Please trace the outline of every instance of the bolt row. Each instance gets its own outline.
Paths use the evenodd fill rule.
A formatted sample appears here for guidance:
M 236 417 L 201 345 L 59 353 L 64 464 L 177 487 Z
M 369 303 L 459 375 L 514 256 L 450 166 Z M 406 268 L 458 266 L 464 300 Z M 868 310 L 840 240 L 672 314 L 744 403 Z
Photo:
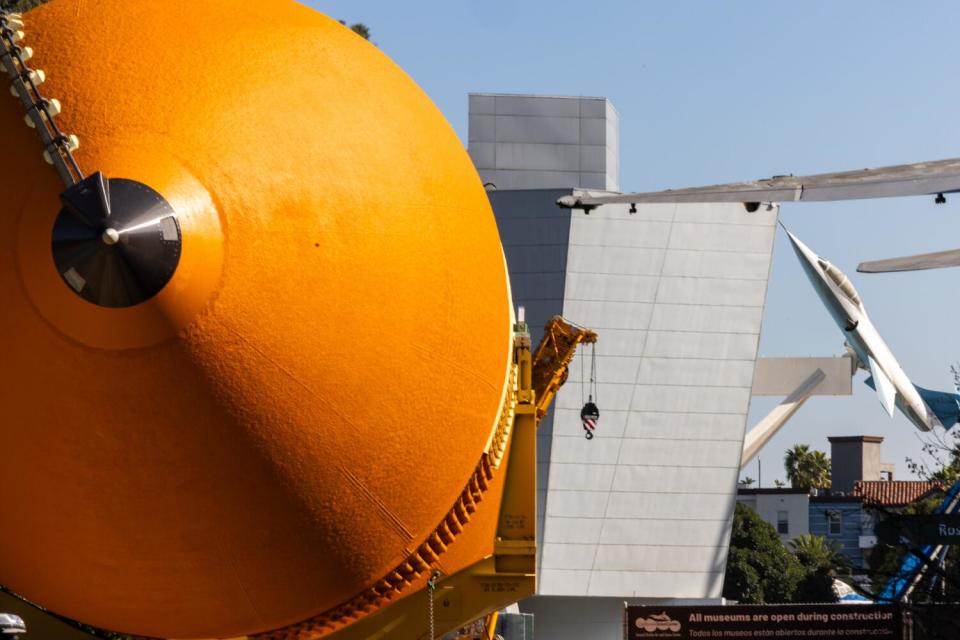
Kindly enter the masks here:
M 46 81 L 46 75 L 42 70 L 32 69 L 25 63 L 33 57 L 33 49 L 21 44 L 25 36 L 23 29 L 24 23 L 21 14 L 6 12 L 0 8 L 0 62 L 11 79 L 10 94 L 20 99 L 27 113 L 24 117 L 27 126 L 38 131 L 44 146 L 43 159 L 57 169 L 66 186 L 72 186 L 83 179 L 83 175 L 72 154 L 79 146 L 79 140 L 76 135 L 65 135 L 53 119 L 61 113 L 61 104 L 57 99 L 45 99 L 37 88 Z

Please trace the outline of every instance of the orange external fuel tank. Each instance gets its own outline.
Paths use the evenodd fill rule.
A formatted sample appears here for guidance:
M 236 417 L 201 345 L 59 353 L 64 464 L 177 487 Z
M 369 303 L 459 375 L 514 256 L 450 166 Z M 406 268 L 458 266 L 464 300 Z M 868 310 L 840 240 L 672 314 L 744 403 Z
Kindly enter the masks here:
M 173 277 L 154 297 L 126 307 L 89 302 L 68 285 L 52 258 L 51 239 L 64 185 L 41 155 L 42 147 L 18 100 L 0 94 L 0 408 L 0 505 L 0 584 L 61 615 L 123 633 L 165 638 L 232 637 L 282 629 L 330 611 L 383 581 L 433 534 L 469 483 L 505 401 L 511 355 L 510 294 L 501 245 L 485 192 L 460 141 L 427 96 L 377 48 L 330 19 L 290 0 L 133 2 L 128 0 L 56 0 L 24 15 L 24 43 L 35 51 L 30 66 L 46 72 L 43 94 L 62 103 L 58 126 L 81 140 L 75 156 L 84 172 L 136 181 L 158 192 L 176 213 L 183 244 Z M 453 572 L 490 550 L 465 535 L 443 569 Z

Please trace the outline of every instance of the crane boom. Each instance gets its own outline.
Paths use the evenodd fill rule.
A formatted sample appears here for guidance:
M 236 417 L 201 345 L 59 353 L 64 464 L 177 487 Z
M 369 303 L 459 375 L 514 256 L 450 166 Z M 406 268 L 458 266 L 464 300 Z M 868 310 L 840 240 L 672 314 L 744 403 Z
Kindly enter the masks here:
M 535 392 L 537 416 L 538 421 L 544 417 L 557 392 L 567 379 L 570 365 L 578 345 L 582 343 L 591 344 L 597 342 L 597 334 L 591 330 L 573 325 L 557 314 L 546 323 L 544 335 L 533 357 L 533 388 Z

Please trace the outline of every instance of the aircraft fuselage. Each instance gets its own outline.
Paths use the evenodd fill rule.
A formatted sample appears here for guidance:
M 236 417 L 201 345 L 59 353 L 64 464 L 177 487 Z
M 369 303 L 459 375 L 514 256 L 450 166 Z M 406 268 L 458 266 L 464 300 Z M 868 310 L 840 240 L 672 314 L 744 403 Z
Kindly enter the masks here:
M 787 232 L 794 250 L 809 280 L 829 313 L 843 333 L 847 343 L 859 360 L 859 366 L 869 371 L 873 377 L 873 384 L 881 398 L 881 402 L 891 416 L 894 404 L 915 426 L 926 432 L 938 426 L 943 426 L 940 420 L 924 401 L 870 320 L 856 290 L 842 271 L 824 259 L 818 256 L 794 235 Z M 884 395 L 884 389 L 895 393 L 892 403 Z

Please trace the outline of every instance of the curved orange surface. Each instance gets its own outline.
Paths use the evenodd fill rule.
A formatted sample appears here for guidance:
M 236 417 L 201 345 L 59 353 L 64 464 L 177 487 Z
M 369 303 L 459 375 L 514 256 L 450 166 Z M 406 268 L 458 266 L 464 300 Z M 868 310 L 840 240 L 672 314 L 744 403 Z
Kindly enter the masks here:
M 500 410 L 510 356 L 509 295 L 499 238 L 484 192 L 462 145 L 425 94 L 377 49 L 328 18 L 288 0 L 261 1 L 254 12 L 231 0 L 151 3 L 120 0 L 57 0 L 25 15 L 26 43 L 36 51 L 30 65 L 48 74 L 42 92 L 63 102 L 59 125 L 82 140 L 76 156 L 85 171 L 142 181 L 162 193 L 178 212 L 183 230 L 183 254 L 175 277 L 155 299 L 128 309 L 96 308 L 73 294 L 55 273 L 49 242 L 61 187 L 15 99 L 0 100 L 0 308 L 0 404 L 5 410 L 0 426 L 0 497 L 6 524 L 0 528 L 0 583 L 52 610 L 87 623 L 128 633 L 165 637 L 227 637 L 275 629 L 318 615 L 369 587 L 421 545 L 451 507 L 476 465 Z M 466 540 L 451 558 L 450 571 L 484 553 L 489 542 Z

